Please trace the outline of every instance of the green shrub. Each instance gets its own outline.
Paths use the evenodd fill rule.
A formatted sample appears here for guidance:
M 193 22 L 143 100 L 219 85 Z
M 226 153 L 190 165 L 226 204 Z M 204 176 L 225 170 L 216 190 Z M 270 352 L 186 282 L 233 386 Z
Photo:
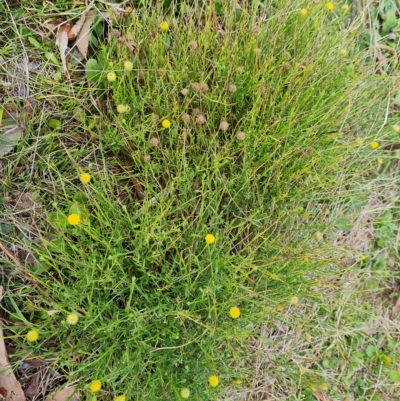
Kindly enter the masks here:
M 239 10 L 228 4 L 218 13 L 219 27 L 212 11 L 181 6 L 178 17 L 162 16 L 160 6 L 140 9 L 114 22 L 118 35 L 94 57 L 102 73 L 101 112 L 96 116 L 80 115 L 80 122 L 93 141 L 91 146 L 67 148 L 68 159 L 60 156 L 51 162 L 39 161 L 53 185 L 42 193 L 49 202 L 36 252 L 39 262 L 30 271 L 44 291 L 20 289 L 14 296 L 15 317 L 24 321 L 27 327 L 15 329 L 17 343 L 30 329 L 39 331 L 39 340 L 29 343 L 19 342 L 19 355 L 36 354 L 55 357 L 54 365 L 69 372 L 69 380 L 79 379 L 85 388 L 93 379 L 103 382 L 98 399 L 110 400 L 111 395 L 126 394 L 128 399 L 160 399 L 181 397 L 181 389 L 188 388 L 193 399 L 217 398 L 221 390 L 249 377 L 253 357 L 244 340 L 255 335 L 257 324 L 277 319 L 286 308 L 295 308 L 305 297 L 318 298 L 312 271 L 331 262 L 324 239 L 327 226 L 323 217 L 335 203 L 348 201 L 345 185 L 357 168 L 358 153 L 374 155 L 369 143 L 380 139 L 362 134 L 383 94 L 384 78 L 373 75 L 363 63 L 364 54 L 358 51 L 356 32 L 345 27 L 346 16 L 337 5 L 332 12 L 319 3 L 301 14 L 301 2 L 279 1 L 274 7 L 261 3 Z M 219 376 L 219 384 L 215 389 L 207 383 L 210 376 Z M 123 41 L 134 41 L 136 54 L 132 56 Z M 81 172 L 91 174 L 89 183 L 78 182 Z M 232 307 L 240 307 L 240 317 L 231 318 Z M 159 27 L 164 18 L 170 26 L 164 31 Z M 205 240 L 209 233 L 216 238 L 212 244 Z

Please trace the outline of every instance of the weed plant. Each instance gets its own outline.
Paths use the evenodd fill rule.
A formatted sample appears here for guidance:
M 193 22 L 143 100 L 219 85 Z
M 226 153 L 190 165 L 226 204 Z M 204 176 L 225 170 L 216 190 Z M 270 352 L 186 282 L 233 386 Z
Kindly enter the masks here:
M 237 9 L 230 3 L 216 13 L 209 5 L 194 7 L 181 3 L 176 14 L 164 14 L 161 3 L 152 3 L 119 16 L 111 14 L 114 32 L 85 67 L 89 88 L 83 91 L 75 82 L 59 84 L 58 112 L 47 111 L 29 132 L 25 143 L 35 143 L 35 170 L 30 178 L 44 208 L 35 230 L 38 239 L 32 246 L 38 263 L 28 269 L 38 286 L 12 288 L 5 302 L 11 319 L 25 323 L 9 329 L 21 360 L 35 354 L 53 361 L 55 368 L 64 370 L 69 381 L 78 380 L 88 399 L 110 400 L 122 395 L 128 399 L 216 399 L 225 388 L 237 386 L 251 375 L 253 357 L 244 340 L 255 336 L 258 324 L 278 319 L 282 311 L 300 306 L 304 299 L 319 299 L 313 272 L 334 262 L 323 237 L 331 229 L 324 216 L 333 204 L 348 202 L 352 195 L 345 188 L 366 156 L 373 161 L 381 146 L 381 130 L 368 131 L 369 124 L 381 116 L 380 104 L 388 85 L 384 77 L 376 76 L 364 62 L 365 54 L 358 48 L 356 27 L 348 25 L 347 8 L 342 4 L 306 3 L 283 0 L 273 4 L 250 2 Z M 130 53 L 125 41 L 134 42 L 135 54 Z M 11 174 L 5 184 L 11 186 Z

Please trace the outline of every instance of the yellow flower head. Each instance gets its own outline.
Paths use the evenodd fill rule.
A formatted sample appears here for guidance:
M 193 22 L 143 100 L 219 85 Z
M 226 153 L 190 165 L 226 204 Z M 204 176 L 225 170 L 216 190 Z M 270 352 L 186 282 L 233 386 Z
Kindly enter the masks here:
M 397 133 L 399 133 L 400 131 L 400 125 L 396 125 L 398 124 L 394 125 L 393 124 L 392 129 Z
M 124 70 L 127 71 L 132 71 L 133 67 L 133 63 L 129 61 L 125 61 L 124 64 Z
M 116 80 L 116 74 L 113 72 L 109 72 L 107 75 L 107 80 L 110 82 L 115 82 Z
M 209 377 L 208 381 L 211 387 L 215 387 L 214 388 L 218 386 L 219 382 L 219 380 L 218 376 L 214 375 L 213 375 Z
M 370 145 L 371 149 L 375 149 L 379 147 L 379 143 L 376 141 L 374 141 L 370 143 Z
M 318 240 L 321 240 L 323 236 L 321 232 L 316 232 L 315 234 L 315 238 Z
M 290 303 L 293 305 L 297 305 L 299 301 L 298 297 L 294 296 L 290 298 Z
M 367 258 L 365 254 L 362 254 L 359 256 L 360 260 L 365 260 Z
M 28 341 L 33 342 L 37 340 L 39 335 L 38 331 L 36 330 L 30 330 L 27 334 L 26 338 L 27 338 Z
M 305 17 L 307 15 L 308 11 L 308 10 L 304 8 L 303 7 L 300 11 L 301 16 Z
M 126 105 L 118 105 L 117 108 L 118 113 L 126 113 L 130 111 L 130 107 Z
M 90 182 L 91 177 L 90 174 L 86 173 L 82 173 L 81 175 L 80 173 L 80 181 L 85 184 Z
M 345 5 L 342 5 L 342 11 L 343 13 L 347 13 L 349 9 L 349 6 L 347 4 L 343 4 Z
M 171 124 L 172 123 L 168 120 L 166 119 L 162 121 L 162 127 L 167 129 L 170 128 Z
M 126 396 L 124 395 L 120 395 L 116 397 L 115 401 L 126 401 Z
M 165 32 L 168 31 L 169 27 L 169 25 L 167 21 L 162 21 L 159 26 L 161 30 Z
M 384 355 L 381 358 L 382 362 L 384 366 L 390 366 L 392 362 L 392 360 L 390 356 Z
M 79 224 L 81 219 L 80 220 L 80 216 L 77 214 L 72 214 L 68 216 L 67 220 L 69 224 L 75 226 Z
M 241 313 L 239 307 L 235 306 L 233 306 L 232 308 L 231 306 L 229 313 L 232 319 L 237 319 L 239 317 Z
M 347 50 L 343 49 L 340 51 L 340 55 L 343 57 L 347 55 Z
M 78 315 L 74 313 L 70 313 L 67 317 L 67 323 L 71 325 L 75 325 L 78 321 L 79 319 Z
M 334 5 L 332 2 L 327 2 L 325 5 L 328 10 L 331 11 L 333 10 L 335 6 Z
M 205 240 L 207 244 L 213 244 L 215 241 L 215 236 L 212 234 L 208 234 L 205 236 Z
M 101 382 L 100 380 L 96 380 L 92 381 L 89 387 L 91 392 L 95 393 L 99 391 L 101 388 L 102 383 Z
M 190 394 L 190 390 L 187 388 L 183 388 L 180 393 L 182 398 L 187 399 L 189 398 Z

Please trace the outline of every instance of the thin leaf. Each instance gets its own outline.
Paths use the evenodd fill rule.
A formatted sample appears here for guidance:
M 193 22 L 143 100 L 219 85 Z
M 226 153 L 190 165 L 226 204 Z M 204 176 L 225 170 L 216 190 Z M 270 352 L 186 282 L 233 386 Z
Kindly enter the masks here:
M 87 15 L 87 12 L 84 12 L 78 22 L 69 30 L 68 35 L 68 39 L 71 40 L 75 39 L 82 29 L 85 23 Z
M 64 71 L 64 73 L 69 79 L 69 74 L 67 62 L 67 57 L 66 53 L 68 46 L 68 33 L 72 27 L 68 24 L 63 24 L 61 25 L 60 25 L 57 31 L 57 36 L 56 45 L 59 47 L 60 51 L 61 58 Z

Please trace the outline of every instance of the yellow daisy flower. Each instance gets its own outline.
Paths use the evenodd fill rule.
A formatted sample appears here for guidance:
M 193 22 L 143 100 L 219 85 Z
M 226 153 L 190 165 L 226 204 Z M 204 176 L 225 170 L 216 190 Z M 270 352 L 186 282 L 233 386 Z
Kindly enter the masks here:
M 81 175 L 80 173 L 80 181 L 85 184 L 90 182 L 91 177 L 90 174 L 86 173 L 82 173 Z
M 162 121 L 162 127 L 167 129 L 170 128 L 171 124 L 172 123 L 168 120 L 166 119 Z
M 129 61 L 125 61 L 124 64 L 124 70 L 127 71 L 132 71 L 133 67 L 133 63 Z
M 189 398 L 190 394 L 190 390 L 187 388 L 183 388 L 180 393 L 182 398 L 187 399 Z
M 375 141 L 371 142 L 370 145 L 371 149 L 375 149 L 379 147 L 379 142 Z
M 80 220 L 80 216 L 77 214 L 72 214 L 68 216 L 67 220 L 69 224 L 75 226 L 79 224 L 81 219 Z
M 328 10 L 331 11 L 333 10 L 335 6 L 334 5 L 332 2 L 327 2 L 325 5 Z
M 307 9 L 303 8 L 302 8 L 300 12 L 301 16 L 305 17 L 307 15 L 308 11 Z
M 91 392 L 95 393 L 99 391 L 100 391 L 102 384 L 100 380 L 95 380 L 93 381 L 92 381 L 89 387 Z
M 28 341 L 33 342 L 37 340 L 39 336 L 39 334 L 37 330 L 31 330 L 27 333 L 26 337 Z
M 116 74 L 113 72 L 109 72 L 107 75 L 107 80 L 110 82 L 115 82 L 116 80 Z
M 213 375 L 209 377 L 208 381 L 211 387 L 215 387 L 214 388 L 218 386 L 219 382 L 219 380 L 218 376 L 214 375 Z
M 165 32 L 168 31 L 169 27 L 169 25 L 167 21 L 162 21 L 159 26 L 161 30 Z
M 213 244 L 215 241 L 215 236 L 212 234 L 208 234 L 205 236 L 205 240 L 207 244 Z
M 74 313 L 70 313 L 67 317 L 67 323 L 71 325 L 75 325 L 78 321 L 79 319 L 78 315 Z
M 233 306 L 232 308 L 231 306 L 229 313 L 232 319 L 237 319 L 239 317 L 241 313 L 239 307 L 235 306 Z

